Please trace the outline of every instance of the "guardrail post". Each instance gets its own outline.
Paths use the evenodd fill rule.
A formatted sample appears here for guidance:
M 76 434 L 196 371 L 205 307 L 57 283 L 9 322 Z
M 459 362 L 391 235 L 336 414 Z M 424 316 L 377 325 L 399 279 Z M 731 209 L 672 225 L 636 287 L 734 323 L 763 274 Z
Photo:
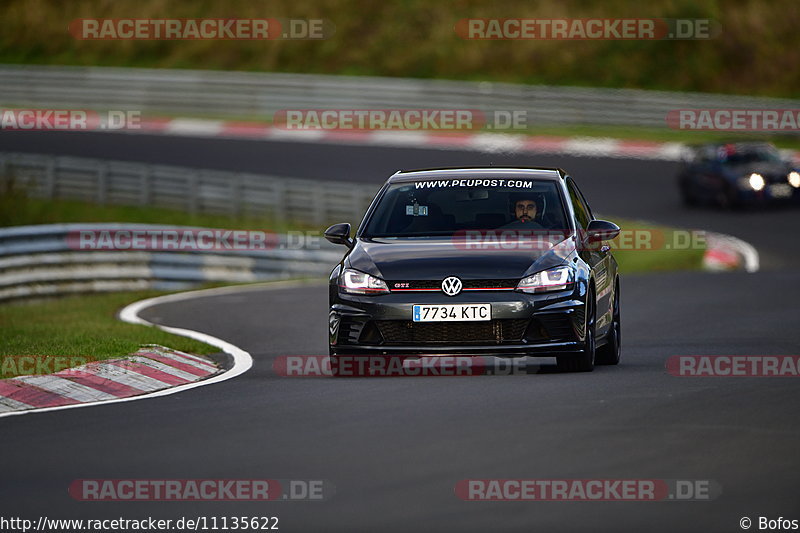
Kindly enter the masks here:
M 46 199 L 54 199 L 56 192 L 56 159 L 53 155 L 46 158 L 45 167 L 45 186 L 44 191 Z
M 150 204 L 152 199 L 151 196 L 151 187 L 152 171 L 149 165 L 145 164 L 141 165 L 140 182 L 140 204 L 146 206 Z
M 187 175 L 187 209 L 191 215 L 196 215 L 198 211 L 199 199 L 199 181 L 197 173 L 193 170 Z
M 109 164 L 104 162 L 99 165 L 97 174 L 96 195 L 96 202 L 100 205 L 104 205 L 107 203 L 108 185 Z
M 238 217 L 242 211 L 242 175 L 238 173 L 235 173 L 230 183 L 230 213 L 232 217 Z
M 326 201 L 325 191 L 322 186 L 311 187 L 312 210 L 312 219 L 316 226 L 322 225 L 326 220 L 330 219 L 331 214 L 329 202 Z
M 351 203 L 350 211 L 352 217 L 355 217 L 351 223 L 355 225 L 358 222 L 354 219 L 358 217 L 363 213 L 362 203 L 363 205 L 363 192 L 358 188 L 354 188 L 350 197 Z
M 0 185 L 1 183 L 4 189 L 10 181 L 10 177 L 6 174 L 9 172 L 7 162 L 6 155 L 0 152 Z
M 357 212 L 359 217 L 363 215 L 369 207 L 377 191 L 372 192 L 368 189 L 362 191 L 362 195 L 361 206 Z
M 271 182 L 273 193 L 273 215 L 277 221 L 281 222 L 286 221 L 289 216 L 289 212 L 287 204 L 287 186 L 284 180 L 274 179 Z

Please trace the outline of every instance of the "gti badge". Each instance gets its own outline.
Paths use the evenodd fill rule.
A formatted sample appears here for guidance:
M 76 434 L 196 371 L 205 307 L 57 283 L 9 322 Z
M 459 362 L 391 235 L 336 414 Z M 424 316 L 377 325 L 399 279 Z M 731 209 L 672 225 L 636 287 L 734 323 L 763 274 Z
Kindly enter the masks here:
M 444 279 L 441 286 L 444 293 L 449 296 L 454 296 L 460 293 L 462 289 L 462 282 L 458 277 L 452 276 Z

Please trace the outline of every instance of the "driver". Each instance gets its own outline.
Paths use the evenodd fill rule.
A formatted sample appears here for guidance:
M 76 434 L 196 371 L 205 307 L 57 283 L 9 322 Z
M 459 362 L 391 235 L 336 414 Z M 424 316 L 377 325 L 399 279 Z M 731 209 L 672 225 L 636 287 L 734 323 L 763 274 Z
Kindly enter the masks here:
M 532 222 L 536 217 L 538 209 L 536 201 L 532 198 L 523 198 L 516 201 L 514 205 L 515 216 L 518 221 L 522 223 Z
M 538 196 L 531 194 L 522 194 L 512 199 L 511 209 L 516 219 L 504 226 L 504 228 L 521 229 L 543 229 L 542 225 L 535 220 L 539 212 L 539 207 Z

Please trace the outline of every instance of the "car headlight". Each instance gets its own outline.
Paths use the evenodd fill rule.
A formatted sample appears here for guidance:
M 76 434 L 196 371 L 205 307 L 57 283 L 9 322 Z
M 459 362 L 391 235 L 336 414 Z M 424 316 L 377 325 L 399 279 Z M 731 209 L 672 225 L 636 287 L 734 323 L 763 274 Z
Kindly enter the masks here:
M 793 171 L 788 174 L 787 178 L 790 185 L 796 188 L 800 188 L 800 172 L 797 171 Z
M 527 293 L 535 293 L 560 290 L 571 288 L 574 282 L 574 276 L 573 271 L 570 267 L 562 266 L 539 272 L 521 280 L 515 290 Z
M 757 173 L 752 173 L 748 178 L 748 182 L 751 188 L 756 191 L 760 191 L 763 190 L 766 184 L 765 180 L 763 176 Z
M 340 277 L 339 286 L 343 292 L 354 294 L 358 294 L 369 295 L 390 293 L 389 289 L 384 281 L 368 274 L 352 269 L 345 269 Z

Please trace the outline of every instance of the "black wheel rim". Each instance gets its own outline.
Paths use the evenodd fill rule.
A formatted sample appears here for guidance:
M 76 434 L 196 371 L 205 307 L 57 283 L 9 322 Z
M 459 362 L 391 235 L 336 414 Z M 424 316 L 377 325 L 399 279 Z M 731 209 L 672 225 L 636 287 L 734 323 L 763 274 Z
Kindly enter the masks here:
M 614 300 L 613 320 L 615 357 L 619 360 L 621 347 L 621 330 L 620 309 L 618 289 L 617 289 Z
M 590 350 L 591 364 L 593 365 L 595 361 L 595 354 L 596 350 L 595 341 L 595 317 L 593 295 L 590 294 L 590 300 L 587 312 L 587 349 Z

